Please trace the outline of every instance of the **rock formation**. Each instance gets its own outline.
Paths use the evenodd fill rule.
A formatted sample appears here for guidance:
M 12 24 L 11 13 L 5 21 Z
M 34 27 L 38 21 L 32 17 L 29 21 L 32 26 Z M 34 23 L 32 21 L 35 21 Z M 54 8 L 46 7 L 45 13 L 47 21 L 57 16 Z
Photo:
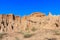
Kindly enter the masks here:
M 28 16 L 19 17 L 21 16 L 16 16 L 12 14 L 8 14 L 6 15 L 4 14 L 0 15 L 0 40 L 60 40 L 60 16 L 58 16 L 52 15 L 49 11 L 49 15 L 47 16 L 42 13 L 38 12 L 35 12 L 30 15 Z
M 47 15 L 46 17 L 44 14 L 37 12 L 34 13 L 30 14 L 32 15 L 22 17 L 22 18 L 19 16 L 14 16 L 13 14 L 3 15 L 5 14 L 0 15 L 0 32 L 5 32 L 9 33 L 13 32 L 11 33 L 16 32 L 18 32 L 22 30 L 22 31 L 26 31 L 26 28 L 28 28 L 30 32 L 33 27 L 34 27 L 38 29 L 42 28 L 40 29 L 44 28 L 45 29 L 51 29 L 52 30 L 56 29 L 60 29 L 60 16 L 53 16 L 49 13 L 48 17 Z

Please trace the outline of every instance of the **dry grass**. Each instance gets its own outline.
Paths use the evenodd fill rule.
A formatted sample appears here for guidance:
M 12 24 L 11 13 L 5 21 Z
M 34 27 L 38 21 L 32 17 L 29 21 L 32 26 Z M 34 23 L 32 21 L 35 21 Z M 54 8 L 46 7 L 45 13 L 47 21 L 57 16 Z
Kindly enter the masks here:
M 24 38 L 29 38 L 34 35 L 29 33 L 24 33 L 23 36 L 24 34 Z
M 38 30 L 34 27 L 30 30 L 34 31 Z
M 53 31 L 55 32 L 55 35 L 60 35 L 60 31 L 58 30 Z
M 2 40 L 3 36 L 8 34 L 6 33 L 0 33 L 0 40 Z
M 16 40 L 21 40 L 17 37 L 15 37 Z

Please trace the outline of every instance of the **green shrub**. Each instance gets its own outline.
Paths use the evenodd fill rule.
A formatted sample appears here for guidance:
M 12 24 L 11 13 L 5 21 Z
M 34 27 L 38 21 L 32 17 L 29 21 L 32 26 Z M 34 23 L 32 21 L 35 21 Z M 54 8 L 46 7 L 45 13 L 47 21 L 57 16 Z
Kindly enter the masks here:
M 38 30 L 34 27 L 30 30 L 34 31 Z
M 55 31 L 55 35 L 60 35 L 60 31 Z
M 25 31 L 27 32 L 25 32 L 21 31 L 17 33 L 21 33 L 24 37 L 24 38 L 28 38 L 32 36 L 33 35 L 35 34 L 33 34 L 28 31 L 29 32 Z
M 28 38 L 32 36 L 34 34 L 25 33 L 24 36 L 24 38 Z

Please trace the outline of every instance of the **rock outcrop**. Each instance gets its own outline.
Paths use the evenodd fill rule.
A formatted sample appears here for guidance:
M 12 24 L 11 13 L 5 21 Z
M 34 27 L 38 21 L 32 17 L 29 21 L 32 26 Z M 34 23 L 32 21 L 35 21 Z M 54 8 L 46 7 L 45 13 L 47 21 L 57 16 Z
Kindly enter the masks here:
M 34 13 L 28 16 L 25 16 L 21 18 L 20 16 L 14 16 L 13 14 L 3 15 L 4 14 L 0 15 L 0 32 L 4 32 L 11 33 L 12 32 L 13 34 L 13 32 L 26 31 L 28 29 L 30 32 L 33 27 L 37 29 L 44 29 L 42 28 L 47 29 L 51 29 L 52 30 L 56 29 L 60 29 L 60 16 L 53 16 L 50 14 L 47 16 L 44 15 L 44 14 L 37 12 Z
M 18 16 L 14 16 L 13 14 L 3 15 L 4 14 L 0 15 L 0 32 L 8 32 L 6 33 L 14 32 L 18 30 L 19 30 L 19 29 L 21 22 L 21 18 Z

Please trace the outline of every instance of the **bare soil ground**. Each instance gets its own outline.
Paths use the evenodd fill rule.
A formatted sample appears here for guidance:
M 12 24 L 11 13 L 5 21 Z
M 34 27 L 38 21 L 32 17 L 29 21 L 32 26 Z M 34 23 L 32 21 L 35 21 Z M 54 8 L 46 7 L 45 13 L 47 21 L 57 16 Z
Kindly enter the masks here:
M 56 30 L 44 29 L 39 29 L 41 30 L 37 30 L 32 33 L 26 32 L 22 33 L 24 32 L 21 32 L 11 33 L 3 34 L 1 32 L 0 36 L 0 40 L 60 40 L 60 30 Z

